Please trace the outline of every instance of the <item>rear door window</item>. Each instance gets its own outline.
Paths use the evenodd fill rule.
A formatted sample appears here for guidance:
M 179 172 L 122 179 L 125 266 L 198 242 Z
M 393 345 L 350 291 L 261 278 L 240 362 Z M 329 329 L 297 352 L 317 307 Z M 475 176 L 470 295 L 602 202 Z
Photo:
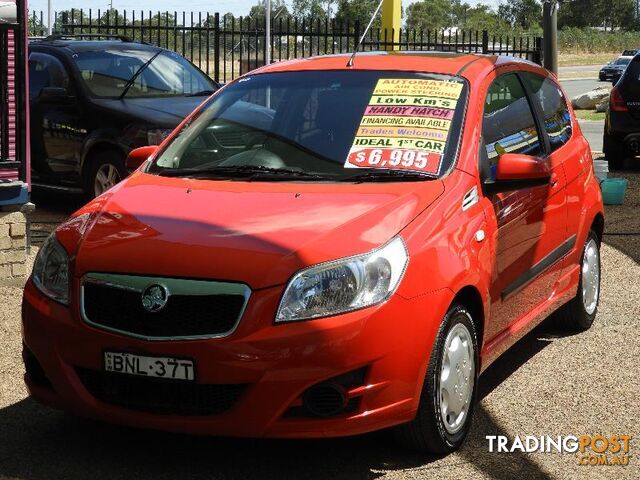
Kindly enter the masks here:
M 523 86 L 516 74 L 506 74 L 497 78 L 490 87 L 485 100 L 482 135 L 486 154 L 485 161 L 488 161 L 491 173 L 491 179 L 495 178 L 496 167 L 500 157 L 505 153 L 520 153 L 535 156 L 540 156 L 544 154 L 544 150 L 532 111 L 524 91 Z
M 572 128 L 571 117 L 565 96 L 559 86 L 552 80 L 533 73 L 523 73 L 522 77 L 527 84 L 532 94 L 532 101 L 537 101 L 541 108 L 544 118 L 544 127 L 549 138 L 551 151 L 555 151 L 566 143 L 571 138 L 572 132 Z

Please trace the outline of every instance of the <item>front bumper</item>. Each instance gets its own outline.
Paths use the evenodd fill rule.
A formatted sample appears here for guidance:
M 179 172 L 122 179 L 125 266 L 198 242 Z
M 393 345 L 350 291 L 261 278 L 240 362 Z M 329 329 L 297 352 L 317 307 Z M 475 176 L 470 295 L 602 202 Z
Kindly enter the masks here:
M 237 330 L 227 338 L 185 341 L 144 341 L 99 330 L 87 325 L 80 318 L 76 298 L 68 308 L 46 299 L 29 280 L 25 288 L 23 303 L 23 339 L 25 347 L 41 366 L 49 386 L 25 376 L 31 395 L 43 403 L 78 414 L 112 422 L 147 428 L 214 435 L 261 437 L 315 437 L 352 435 L 380 429 L 411 420 L 415 415 L 427 363 L 439 324 L 453 296 L 451 290 L 442 290 L 408 300 L 396 295 L 383 305 L 332 317 L 296 323 L 273 325 L 273 316 L 282 291 L 282 286 L 254 291 Z M 78 374 L 79 370 L 101 371 L 105 349 L 155 356 L 189 357 L 195 361 L 197 384 L 246 384 L 246 389 L 230 409 L 218 415 L 202 416 L 186 416 L 135 411 L 100 401 L 89 393 Z M 291 409 L 300 406 L 303 394 L 310 386 L 357 369 L 364 369 L 366 373 L 363 383 L 347 390 L 348 397 L 358 399 L 356 410 L 325 418 L 286 415 Z

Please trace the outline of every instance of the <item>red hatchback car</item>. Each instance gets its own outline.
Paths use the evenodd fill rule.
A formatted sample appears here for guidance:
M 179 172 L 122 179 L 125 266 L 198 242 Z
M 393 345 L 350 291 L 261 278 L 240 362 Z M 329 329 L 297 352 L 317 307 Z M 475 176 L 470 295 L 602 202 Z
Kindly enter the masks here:
M 23 326 L 26 381 L 32 396 L 45 404 L 103 420 L 148 428 L 229 436 L 308 437 L 343 436 L 392 427 L 406 443 L 426 451 L 449 452 L 461 444 L 469 430 L 480 373 L 526 333 L 557 309 L 559 319 L 573 330 L 589 329 L 596 314 L 600 290 L 600 246 L 604 223 L 601 194 L 593 172 L 590 148 L 555 77 L 536 65 L 513 58 L 461 54 L 386 53 L 360 54 L 350 68 L 342 55 L 278 63 L 246 75 L 223 88 L 200 107 L 160 146 L 134 150 L 128 162 L 137 172 L 78 211 L 50 237 L 40 251 L 24 293 Z

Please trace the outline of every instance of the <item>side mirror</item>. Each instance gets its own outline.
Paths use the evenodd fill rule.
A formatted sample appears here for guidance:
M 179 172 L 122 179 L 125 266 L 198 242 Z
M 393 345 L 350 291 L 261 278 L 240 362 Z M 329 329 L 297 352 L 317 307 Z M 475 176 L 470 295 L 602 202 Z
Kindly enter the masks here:
M 60 87 L 44 87 L 41 91 L 39 95 L 40 101 L 50 103 L 61 103 L 70 101 L 71 99 L 66 88 Z
M 126 167 L 128 171 L 132 171 L 136 170 L 147 160 L 158 151 L 159 146 L 146 146 L 144 147 L 136 148 L 129 153 L 126 162 Z
M 531 180 L 549 179 L 551 175 L 551 169 L 548 161 L 531 156 L 522 154 L 506 153 L 501 156 L 497 164 L 496 177 L 496 181 L 508 181 Z
M 548 160 L 524 154 L 506 153 L 501 156 L 498 162 L 494 181 L 490 180 L 484 182 L 484 186 L 489 193 L 497 193 L 510 191 L 542 185 L 548 183 L 551 177 L 551 168 Z

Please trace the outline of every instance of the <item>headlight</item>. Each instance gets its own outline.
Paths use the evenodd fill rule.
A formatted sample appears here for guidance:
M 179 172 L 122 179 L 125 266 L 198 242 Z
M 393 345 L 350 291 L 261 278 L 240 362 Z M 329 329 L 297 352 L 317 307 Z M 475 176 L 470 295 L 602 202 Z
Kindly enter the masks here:
M 33 282 L 41 292 L 50 298 L 63 304 L 68 305 L 69 297 L 69 275 L 68 256 L 65 250 L 58 242 L 55 237 L 55 233 L 52 233 L 47 239 L 39 251 L 35 260 L 32 276 Z
M 170 135 L 173 130 L 171 129 L 152 129 L 147 131 L 147 141 L 149 146 L 154 145 L 159 145 Z
M 403 241 L 399 236 L 380 248 L 365 254 L 320 264 L 298 272 L 287 285 L 276 316 L 276 322 L 284 322 L 315 318 L 338 314 L 378 304 L 388 299 L 396 289 L 404 273 L 408 260 L 408 255 Z

